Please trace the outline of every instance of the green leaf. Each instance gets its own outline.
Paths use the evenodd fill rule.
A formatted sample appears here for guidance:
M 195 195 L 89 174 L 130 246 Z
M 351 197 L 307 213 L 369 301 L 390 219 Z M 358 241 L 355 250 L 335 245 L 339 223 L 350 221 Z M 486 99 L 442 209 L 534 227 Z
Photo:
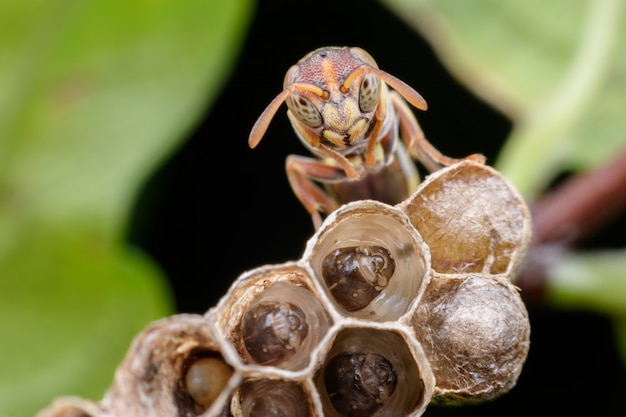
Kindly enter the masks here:
M 548 277 L 546 291 L 547 302 L 551 305 L 563 309 L 585 309 L 608 316 L 613 320 L 616 345 L 623 362 L 626 366 L 626 293 L 626 249 L 582 253 L 572 253 L 553 259 L 548 271 Z
M 533 199 L 562 170 L 580 170 L 597 166 L 626 145 L 626 120 L 623 116 L 623 98 L 626 94 L 626 10 L 621 0 L 516 0 L 504 2 L 493 0 L 462 1 L 446 0 L 382 0 L 387 5 L 410 23 L 429 40 L 450 72 L 476 94 L 508 115 L 514 123 L 514 130 L 494 165 L 528 198 Z
M 235 59 L 251 10 L 251 0 L 221 2 L 201 0 L 177 1 L 110 0 L 37 2 L 6 0 L 0 6 L 0 15 L 7 24 L 0 26 L 0 84 L 7 87 L 0 96 L 0 198 L 2 204 L 25 215 L 68 220 L 78 211 L 92 214 L 106 232 L 119 233 L 125 222 L 128 209 L 145 177 L 176 147 L 219 91 Z
M 90 239 L 89 231 L 74 233 L 65 229 L 52 230 L 41 225 L 23 233 L 0 261 L 0 332 L 2 339 L 0 352 L 0 416 L 30 416 L 57 396 L 71 394 L 98 400 L 113 379 L 113 371 L 124 355 L 132 338 L 146 323 L 169 313 L 172 308 L 169 292 L 161 273 L 140 253 L 109 248 L 97 239 Z
M 547 295 L 549 302 L 553 305 L 563 307 L 581 307 L 614 317 L 621 316 L 626 317 L 626 305 L 625 301 L 626 284 L 626 249 L 619 250 L 569 254 L 553 260 L 548 270 Z
M 0 406 L 0 416 L 30 416 L 58 395 L 77 395 L 98 400 L 112 381 L 113 373 L 134 336 L 146 323 L 173 312 L 172 296 L 157 264 L 124 243 L 130 209 L 144 181 L 178 146 L 215 99 L 234 64 L 253 9 L 253 0 L 224 1 L 188 0 L 109 0 L 36 2 L 4 0 L 0 4 L 0 174 Z

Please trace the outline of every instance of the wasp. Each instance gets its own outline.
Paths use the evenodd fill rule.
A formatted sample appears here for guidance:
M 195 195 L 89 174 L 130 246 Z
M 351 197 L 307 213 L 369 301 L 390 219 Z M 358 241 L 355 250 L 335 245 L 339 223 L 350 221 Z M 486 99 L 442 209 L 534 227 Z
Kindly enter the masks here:
M 409 104 L 420 110 L 427 110 L 427 103 L 419 93 L 403 81 L 380 69 L 369 53 L 358 47 L 323 47 L 310 52 L 289 68 L 284 78 L 283 89 L 269 104 L 259 117 L 251 130 L 248 143 L 252 149 L 258 145 L 283 102 L 288 106 L 287 115 L 298 137 L 314 157 L 289 155 L 286 160 L 286 173 L 293 192 L 312 217 L 315 230 L 321 226 L 323 215 L 328 215 L 341 204 L 362 199 L 374 199 L 393 205 L 407 198 L 418 187 L 419 175 L 412 158 L 421 162 L 428 171 L 432 172 L 463 160 L 444 156 L 427 140 Z M 478 153 L 465 158 L 484 164 L 485 158 Z

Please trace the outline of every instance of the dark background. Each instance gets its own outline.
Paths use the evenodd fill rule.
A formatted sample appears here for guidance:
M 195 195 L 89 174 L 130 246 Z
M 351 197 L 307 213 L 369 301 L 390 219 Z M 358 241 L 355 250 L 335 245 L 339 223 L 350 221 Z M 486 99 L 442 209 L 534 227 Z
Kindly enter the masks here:
M 313 230 L 310 217 L 292 194 L 285 176 L 284 161 L 288 154 L 307 154 L 291 129 L 283 107 L 278 113 L 260 145 L 254 150 L 248 149 L 247 138 L 251 127 L 264 108 L 281 89 L 285 71 L 308 52 L 322 46 L 359 46 L 368 51 L 383 69 L 408 83 L 426 98 L 430 110 L 416 114 L 430 141 L 446 155 L 459 157 L 479 152 L 493 162 L 511 127 L 508 119 L 461 87 L 442 66 L 427 43 L 397 17 L 375 1 L 260 1 L 239 59 L 230 78 L 216 101 L 182 147 L 147 184 L 137 206 L 129 239 L 152 255 L 169 276 L 179 311 L 201 313 L 212 307 L 242 272 L 263 265 L 299 259 Z M 548 407 L 562 415 L 625 416 L 622 398 L 626 395 L 626 371 L 615 350 L 610 320 L 582 311 L 559 311 L 537 304 L 529 304 L 532 332 L 529 357 L 516 387 L 501 398 L 484 405 L 449 408 L 430 406 L 425 416 L 521 416 L 544 412 L 541 407 Z M 591 246 L 615 241 L 615 236 L 606 233 L 595 238 Z

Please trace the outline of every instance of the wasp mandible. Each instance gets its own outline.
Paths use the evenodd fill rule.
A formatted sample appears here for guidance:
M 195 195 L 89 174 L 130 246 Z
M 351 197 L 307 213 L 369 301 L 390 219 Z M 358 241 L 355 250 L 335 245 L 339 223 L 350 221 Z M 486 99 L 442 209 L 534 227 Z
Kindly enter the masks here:
M 411 157 L 419 161 L 431 172 L 462 160 L 444 156 L 428 142 L 408 103 L 421 110 L 428 109 L 424 98 L 408 84 L 380 69 L 369 53 L 359 47 L 323 47 L 310 52 L 288 70 L 284 79 L 283 90 L 269 104 L 254 124 L 249 137 L 249 146 L 254 149 L 263 137 L 272 119 L 284 101 L 288 105 L 287 115 L 298 137 L 316 158 L 293 155 L 288 156 L 286 162 L 287 177 L 294 193 L 311 215 L 315 229 L 319 228 L 322 222 L 322 214 L 327 215 L 343 203 L 363 199 L 374 199 L 393 205 L 407 198 L 418 187 L 419 175 Z M 484 164 L 485 158 L 478 153 L 465 158 Z

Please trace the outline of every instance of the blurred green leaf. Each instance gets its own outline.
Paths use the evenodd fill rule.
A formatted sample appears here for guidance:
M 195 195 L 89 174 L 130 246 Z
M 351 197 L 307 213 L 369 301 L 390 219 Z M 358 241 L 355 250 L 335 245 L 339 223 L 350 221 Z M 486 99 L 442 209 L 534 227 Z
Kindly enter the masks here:
M 523 195 L 530 199 L 535 198 L 560 171 L 586 169 L 600 164 L 620 149 L 626 147 L 626 120 L 623 116 L 623 98 L 626 94 L 626 10 L 621 0 L 558 0 L 547 2 L 539 0 L 516 0 L 504 2 L 493 0 L 462 1 L 446 0 L 381 0 L 427 38 L 452 74 L 477 95 L 501 110 L 512 119 L 515 128 L 494 165 L 515 184 Z
M 23 235 L 0 262 L 1 277 L 0 282 L 0 332 L 3 336 L 0 351 L 0 416 L 30 415 L 47 404 L 54 397 L 70 393 L 96 399 L 100 397 L 113 378 L 113 371 L 122 358 L 132 338 L 146 323 L 168 313 L 171 308 L 169 292 L 154 265 L 140 253 L 108 248 L 99 241 L 86 239 L 84 233 L 76 234 L 68 230 L 50 230 L 38 226 Z
M 513 182 L 531 204 L 560 173 L 590 170 L 604 163 L 626 147 L 626 118 L 623 110 L 626 92 L 626 8 L 622 0 L 513 0 L 504 2 L 496 0 L 457 1 L 451 0 L 381 0 L 427 39 L 449 71 L 471 91 L 510 117 L 513 123 L 513 130 L 494 164 L 501 173 Z M 590 253 L 547 259 L 551 266 L 548 272 L 548 304 L 564 308 L 585 308 L 615 318 L 616 336 L 626 364 L 626 251 Z
M 626 293 L 626 249 L 585 253 L 580 252 L 572 253 L 554 259 L 548 271 L 547 292 L 550 303 L 563 307 L 584 307 L 602 314 L 615 317 L 622 316 L 626 317 L 626 303 L 624 297 Z
M 3 207 L 18 211 L 21 216 L 42 216 L 48 219 L 70 220 L 76 211 L 91 213 L 107 233 L 119 233 L 126 220 L 126 214 L 138 188 L 161 160 L 173 150 L 216 95 L 235 59 L 250 11 L 250 0 L 227 2 L 192 0 L 184 2 L 172 1 L 118 0 L 34 2 L 7 0 L 0 5 L 0 15 L 10 25 L 0 25 L 0 84 L 7 88 L 0 96 L 0 188 Z
M 621 357 L 626 365 L 626 249 L 582 253 L 570 253 L 551 260 L 548 272 L 548 279 L 546 289 L 548 303 L 561 309 L 587 309 L 611 318 L 614 324 L 616 344 Z
M 139 190 L 151 173 L 174 151 L 219 92 L 236 59 L 253 10 L 252 0 L 222 2 L 199 0 L 111 0 L 36 2 L 4 0 L 0 5 L 0 217 L 0 416 L 28 416 L 59 395 L 73 394 L 98 399 L 110 383 L 115 369 L 135 334 L 150 321 L 173 311 L 171 296 L 159 268 L 145 256 L 128 247 L 123 241 L 130 211 Z

